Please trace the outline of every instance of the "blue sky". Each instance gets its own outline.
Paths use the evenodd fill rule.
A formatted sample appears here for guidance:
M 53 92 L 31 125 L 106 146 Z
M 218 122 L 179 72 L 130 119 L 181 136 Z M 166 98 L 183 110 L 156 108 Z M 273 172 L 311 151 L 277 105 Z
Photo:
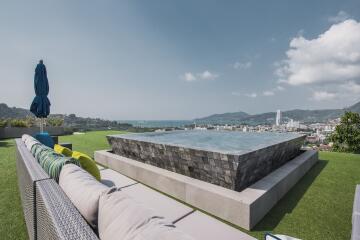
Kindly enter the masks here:
M 0 10 L 0 82 L 0 101 L 12 106 L 28 108 L 33 98 L 33 73 L 38 60 L 42 58 L 47 67 L 50 84 L 50 97 L 53 113 L 74 113 L 78 115 L 114 119 L 190 119 L 216 113 L 241 111 L 252 113 L 292 109 L 342 108 L 359 101 L 360 85 L 360 1 L 186 1 L 12 1 L 2 2 Z

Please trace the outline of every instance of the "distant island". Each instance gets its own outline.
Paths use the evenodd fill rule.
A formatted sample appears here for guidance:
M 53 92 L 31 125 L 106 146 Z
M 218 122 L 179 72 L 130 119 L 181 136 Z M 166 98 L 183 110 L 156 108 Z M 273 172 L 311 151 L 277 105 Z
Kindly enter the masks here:
M 252 115 L 241 111 L 237 112 L 219 114 L 215 114 L 202 118 L 198 118 L 194 120 L 196 123 L 203 124 L 237 124 L 258 125 L 262 125 L 267 124 L 271 125 L 275 123 L 276 112 L 270 112 Z M 360 102 L 359 102 L 349 107 L 344 109 L 334 109 L 312 110 L 304 110 L 298 109 L 286 111 L 282 111 L 282 119 L 285 121 L 289 121 L 292 119 L 304 123 L 324 123 L 337 118 L 341 117 L 345 111 L 350 111 L 360 113 Z

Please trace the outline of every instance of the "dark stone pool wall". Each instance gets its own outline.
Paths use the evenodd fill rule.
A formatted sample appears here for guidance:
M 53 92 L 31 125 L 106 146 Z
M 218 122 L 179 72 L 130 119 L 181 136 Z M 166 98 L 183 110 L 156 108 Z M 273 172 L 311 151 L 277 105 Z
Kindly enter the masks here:
M 299 155 L 301 151 L 300 149 L 306 136 L 300 136 L 293 139 L 239 155 L 221 153 L 181 147 L 129 139 L 119 136 L 106 136 L 114 153 L 126 157 L 148 164 L 204 181 L 237 191 L 241 191 L 265 176 L 288 161 Z

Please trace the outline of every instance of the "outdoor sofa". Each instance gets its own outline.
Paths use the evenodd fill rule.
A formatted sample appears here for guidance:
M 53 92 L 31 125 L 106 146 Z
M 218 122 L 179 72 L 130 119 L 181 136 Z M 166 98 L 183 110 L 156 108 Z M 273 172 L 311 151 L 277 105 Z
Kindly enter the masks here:
M 21 139 L 16 139 L 16 159 L 18 182 L 23 210 L 27 229 L 30 240 L 43 239 L 75 239 L 99 239 L 95 233 L 83 218 L 69 199 L 60 187 L 42 168 L 35 159 L 24 143 Z
M 37 239 L 99 239 L 97 229 L 90 225 L 88 220 L 81 210 L 81 206 L 77 205 L 76 201 L 70 196 L 66 190 L 47 174 L 37 161 L 30 151 L 28 146 L 20 139 L 16 139 L 16 157 L 18 181 L 24 216 L 30 240 Z M 113 222 L 108 223 L 109 217 L 105 218 L 102 224 L 113 226 L 112 231 L 117 233 L 128 232 L 132 232 L 130 239 L 148 239 L 157 239 L 156 236 L 163 236 L 158 239 L 166 239 L 189 240 L 193 238 L 177 230 L 171 223 L 165 224 L 162 217 L 157 217 L 153 215 L 152 209 L 143 208 L 141 205 L 132 203 L 132 199 L 127 197 L 126 194 L 121 196 L 126 198 L 128 205 L 124 206 L 125 211 L 119 211 L 119 209 L 106 209 L 109 216 L 113 212 L 117 212 L 126 213 L 122 219 L 121 214 L 116 214 L 117 221 L 123 224 L 117 224 Z M 81 169 L 80 174 L 88 174 L 93 182 L 98 181 L 85 171 L 73 163 L 63 166 L 60 176 L 65 172 L 65 168 L 70 169 L 67 174 L 72 176 L 71 168 L 72 169 Z M 113 188 L 109 192 L 107 199 L 117 195 L 111 193 L 122 194 L 120 190 Z M 112 236 L 107 233 L 109 239 L 124 239 L 120 236 L 116 235 Z M 68 180 L 69 185 L 76 184 L 76 177 Z M 137 227 L 127 226 L 130 221 L 136 222 Z M 123 229 L 118 230 L 116 226 Z M 141 219 L 142 215 L 146 218 Z M 144 229 L 143 225 L 147 225 Z

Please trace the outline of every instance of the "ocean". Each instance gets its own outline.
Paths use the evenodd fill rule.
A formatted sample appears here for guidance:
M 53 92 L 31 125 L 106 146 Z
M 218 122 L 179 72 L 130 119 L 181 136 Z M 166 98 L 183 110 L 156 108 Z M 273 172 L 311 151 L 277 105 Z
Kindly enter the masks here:
M 140 127 L 157 128 L 176 127 L 183 127 L 187 125 L 193 124 L 195 122 L 192 120 L 120 120 L 117 122 L 122 123 L 127 123 L 131 124 L 136 127 Z

